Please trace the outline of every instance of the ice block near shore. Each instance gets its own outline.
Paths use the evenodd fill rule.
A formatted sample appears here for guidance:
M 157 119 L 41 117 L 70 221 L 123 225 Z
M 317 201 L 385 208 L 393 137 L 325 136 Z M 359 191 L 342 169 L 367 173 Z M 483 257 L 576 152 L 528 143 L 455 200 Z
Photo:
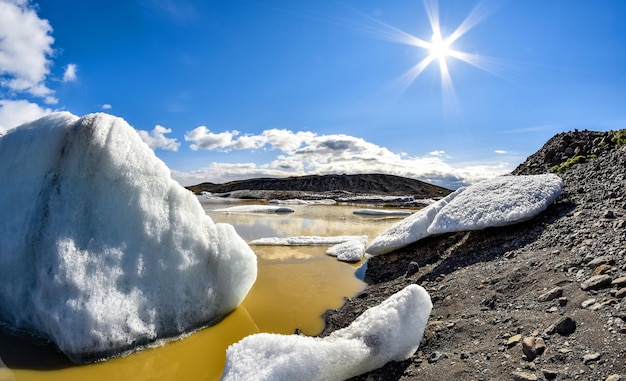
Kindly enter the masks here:
M 160 338 L 175 336 L 195 328 L 217 321 L 240 304 L 256 279 L 256 255 L 230 225 L 214 223 L 205 213 L 195 196 L 171 179 L 169 170 L 124 120 L 105 114 L 94 114 L 79 118 L 68 113 L 56 113 L 10 131 L 0 138 L 0 174 L 3 182 L 0 197 L 0 320 L 13 328 L 52 341 L 73 361 L 82 362 L 115 355 Z

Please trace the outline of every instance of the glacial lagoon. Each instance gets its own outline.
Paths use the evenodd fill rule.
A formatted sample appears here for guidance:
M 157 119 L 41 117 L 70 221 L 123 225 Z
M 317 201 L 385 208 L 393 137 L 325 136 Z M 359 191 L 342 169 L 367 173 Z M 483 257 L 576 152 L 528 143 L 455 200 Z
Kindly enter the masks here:
M 345 298 L 356 294 L 365 286 L 362 281 L 363 263 L 350 264 L 341 262 L 325 254 L 328 246 L 251 246 L 258 258 L 258 279 L 242 305 L 218 324 L 198 331 L 183 338 L 137 352 L 127 356 L 88 365 L 73 365 L 47 346 L 35 345 L 7 336 L 0 336 L 0 356 L 9 368 L 0 370 L 16 380 L 70 380 L 74 379 L 109 380 L 185 379 L 202 380 L 218 380 L 221 374 L 227 346 L 246 336 L 258 332 L 290 334 L 297 330 L 306 335 L 315 335 L 323 329 L 322 313 L 327 310 L 339 307 Z M 223 199 L 208 199 L 201 202 L 206 212 L 216 222 L 230 223 L 247 242 L 264 237 L 367 235 L 370 240 L 398 221 L 398 217 L 353 214 L 355 210 L 374 205 L 324 204 L 304 204 L 288 205 L 294 213 L 239 213 L 216 211 L 230 206 L 256 204 L 260 202 Z

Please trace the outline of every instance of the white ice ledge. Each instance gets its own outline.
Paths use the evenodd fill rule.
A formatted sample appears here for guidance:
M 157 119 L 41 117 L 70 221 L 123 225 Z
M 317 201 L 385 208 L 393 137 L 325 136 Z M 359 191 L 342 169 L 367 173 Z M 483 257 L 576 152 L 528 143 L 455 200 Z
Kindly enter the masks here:
M 552 174 L 526 176 L 501 176 L 475 184 L 466 188 L 461 188 L 442 199 L 417 212 L 394 225 L 373 240 L 365 251 L 373 255 L 384 254 L 408 245 L 433 234 L 438 234 L 510 225 L 532 219 L 547 208 L 561 193 L 563 185 L 559 176 Z
M 378 368 L 390 361 L 401 361 L 411 357 L 419 347 L 432 307 L 430 296 L 422 287 L 413 284 L 393 295 L 379 305 L 367 310 L 348 327 L 334 332 L 326 338 L 317 338 L 294 335 L 283 335 L 263 333 L 249 336 L 228 348 L 226 363 L 222 379 L 224 381 L 246 380 L 269 381 L 289 381 L 344 380 Z
M 361 238 L 361 236 L 293 236 L 291 237 L 267 237 L 254 240 L 249 243 L 251 245 L 264 245 L 287 246 L 327 246 L 334 245 Z

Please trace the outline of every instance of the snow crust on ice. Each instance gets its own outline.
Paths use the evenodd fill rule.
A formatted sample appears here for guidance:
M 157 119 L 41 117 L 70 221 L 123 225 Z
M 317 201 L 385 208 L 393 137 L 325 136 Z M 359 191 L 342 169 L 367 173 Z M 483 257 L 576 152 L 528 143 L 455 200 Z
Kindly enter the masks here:
M 268 201 L 269 204 L 273 204 L 294 205 L 332 205 L 336 204 L 336 201 L 332 199 L 307 200 L 293 199 L 281 200 L 273 199 Z
M 334 245 L 353 240 L 360 239 L 360 236 L 295 236 L 291 237 L 269 237 L 253 240 L 248 244 L 253 245 L 265 245 L 288 246 L 323 246 Z
M 226 208 L 215 209 L 214 211 L 218 212 L 237 213 L 292 213 L 296 211 L 293 208 L 277 206 L 267 205 L 240 205 Z
M 251 335 L 228 348 L 225 369 L 222 377 L 222 381 L 243 380 L 271 380 L 275 381 L 290 380 L 343 380 L 379 368 L 391 360 L 402 361 L 412 356 L 420 344 L 432 307 L 430 296 L 421 286 L 412 284 L 387 299 L 380 304 L 367 310 L 348 327 L 334 332 L 326 338 L 315 338 L 296 335 L 260 334 Z
M 414 212 L 407 210 L 399 210 L 377 209 L 359 209 L 353 211 L 353 214 L 360 215 L 383 216 L 407 216 L 412 214 Z
M 342 243 L 331 246 L 326 252 L 329 255 L 336 257 L 338 260 L 346 262 L 357 262 L 364 258 L 365 250 L 367 243 L 368 237 L 364 235 L 360 237 L 346 241 Z
M 214 223 L 206 214 L 195 196 L 171 179 L 169 170 L 123 119 L 104 114 L 94 114 L 79 118 L 68 113 L 56 113 L 12 130 L 0 139 L 0 176 L 3 180 L 0 196 L 0 320 L 13 328 L 53 341 L 72 361 L 83 362 L 111 356 L 161 338 L 171 337 L 218 320 L 239 305 L 257 278 L 256 255 L 230 225 Z
M 471 230 L 478 230 L 490 227 L 504 226 L 524 221 L 531 219 L 546 209 L 560 195 L 563 185 L 560 177 L 553 174 L 544 174 L 542 175 L 507 176 L 497 177 L 474 184 L 440 210 L 427 231 L 431 234 L 435 234 Z
M 562 190 L 562 180 L 555 174 L 543 174 L 545 175 L 502 176 L 480 182 L 465 188 L 461 188 L 433 204 L 400 221 L 375 238 L 366 249 L 367 254 L 377 255 L 384 254 L 408 245 L 430 235 L 510 225 L 531 219 L 543 211 L 558 198 Z
M 410 216 L 398 222 L 372 240 L 366 250 L 367 254 L 376 255 L 385 254 L 415 242 L 430 235 L 427 230 L 437 214 L 444 206 L 462 192 L 466 188 L 459 188 L 459 189 L 440 200 L 414 213 Z

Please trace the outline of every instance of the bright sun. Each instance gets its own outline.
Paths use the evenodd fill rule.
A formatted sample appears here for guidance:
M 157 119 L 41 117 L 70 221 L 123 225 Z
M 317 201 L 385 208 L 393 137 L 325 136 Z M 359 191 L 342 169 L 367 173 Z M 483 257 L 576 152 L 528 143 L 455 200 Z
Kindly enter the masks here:
M 449 56 L 452 51 L 450 47 L 450 42 L 442 38 L 440 34 L 434 34 L 431 40 L 430 45 L 428 49 L 431 57 L 438 59 L 439 61 L 444 60 L 448 56 Z
M 454 99 L 454 91 L 448 65 L 449 58 L 460 60 L 483 70 L 497 75 L 497 63 L 493 58 L 467 53 L 453 49 L 452 45 L 487 16 L 488 12 L 483 8 L 484 2 L 480 2 L 451 34 L 447 35 L 442 34 L 439 17 L 438 0 L 423 0 L 432 32 L 432 37 L 430 41 L 419 38 L 380 21 L 373 19 L 383 29 L 379 29 L 380 35 L 394 41 L 426 50 L 428 54 L 400 77 L 398 84 L 403 88 L 409 87 L 415 80 L 431 63 L 436 62 L 440 68 L 441 86 L 445 97 L 450 96 Z

